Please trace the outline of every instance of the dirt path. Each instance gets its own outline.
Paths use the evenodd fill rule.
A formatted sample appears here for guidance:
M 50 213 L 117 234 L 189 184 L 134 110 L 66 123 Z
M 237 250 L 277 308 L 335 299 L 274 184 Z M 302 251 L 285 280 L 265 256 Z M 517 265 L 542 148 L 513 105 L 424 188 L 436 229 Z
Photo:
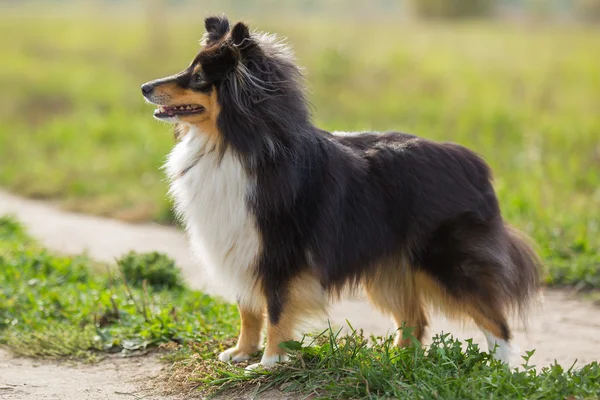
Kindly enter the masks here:
M 194 262 L 183 233 L 174 228 L 160 226 L 153 224 L 133 225 L 97 217 L 71 213 L 57 209 L 44 202 L 23 199 L 0 191 L 0 214 L 13 214 L 27 226 L 31 234 L 49 248 L 66 253 L 79 253 L 86 251 L 93 258 L 109 262 L 130 250 L 142 251 L 158 251 L 166 253 L 176 260 L 192 287 L 214 294 L 220 294 L 219 288 L 209 285 L 205 279 L 201 268 Z M 576 360 L 581 365 L 600 359 L 600 308 L 575 298 L 565 291 L 546 290 L 544 303 L 532 311 L 526 331 L 521 325 L 514 325 L 515 342 L 520 350 L 537 349 L 532 362 L 541 366 L 557 360 L 561 365 L 569 366 Z M 11 397 L 18 389 L 2 387 L 23 382 L 33 386 L 38 379 L 36 374 L 47 374 L 53 378 L 47 387 L 64 387 L 66 382 L 81 381 L 84 388 L 91 390 L 88 397 L 83 392 L 72 398 L 83 399 L 91 398 L 120 399 L 128 396 L 114 393 L 135 393 L 136 384 L 126 380 L 127 375 L 119 372 L 128 369 L 130 376 L 151 378 L 151 374 L 161 368 L 154 359 L 144 359 L 140 365 L 121 360 L 111 360 L 111 364 L 103 364 L 75 369 L 66 366 L 21 359 L 13 360 L 7 352 L 0 352 L 0 399 L 34 399 L 71 398 L 64 396 L 49 394 L 45 398 L 35 394 L 30 397 Z M 389 332 L 392 327 L 389 321 L 362 299 L 344 301 L 331 309 L 330 317 L 334 324 L 343 325 L 347 319 L 356 327 L 369 333 L 382 334 Z M 486 338 L 477 330 L 470 326 L 462 327 L 433 315 L 430 332 L 450 332 L 460 338 L 472 337 L 482 346 Z M 5 379 L 8 370 L 11 376 L 21 379 L 11 383 Z M 93 394 L 95 389 L 102 390 L 105 395 Z M 79 379 L 74 375 L 79 373 L 84 374 Z
M 155 356 L 127 358 L 112 357 L 93 365 L 46 361 L 26 358 L 16 358 L 6 351 L 0 349 L 0 400 L 25 399 L 47 400 L 54 399 L 68 400 L 129 399 L 138 399 L 147 395 L 148 391 L 144 389 L 146 384 L 145 380 L 157 376 L 162 367 Z M 166 400 L 171 398 L 151 395 L 151 399 Z

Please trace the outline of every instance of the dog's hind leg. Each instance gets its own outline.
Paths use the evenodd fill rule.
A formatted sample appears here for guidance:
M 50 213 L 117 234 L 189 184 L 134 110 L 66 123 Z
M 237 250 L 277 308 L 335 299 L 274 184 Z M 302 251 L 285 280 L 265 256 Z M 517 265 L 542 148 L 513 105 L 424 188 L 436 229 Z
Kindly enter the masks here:
M 510 344 L 511 336 L 511 332 L 504 312 L 498 306 L 491 304 L 487 304 L 482 302 L 477 305 L 469 307 L 469 313 L 475 322 L 485 335 L 488 346 L 490 352 L 494 351 L 494 357 L 508 364 L 510 360 L 513 351 Z
M 427 314 L 422 301 L 421 295 L 417 290 L 412 273 L 401 270 L 390 269 L 379 271 L 376 276 L 365 279 L 364 286 L 366 293 L 371 303 L 385 314 L 391 316 L 397 330 L 395 344 L 402 347 L 410 346 L 413 342 L 412 336 L 421 343 L 428 323 Z
M 498 299 L 501 298 L 494 289 L 494 285 L 484 283 L 484 277 L 480 281 L 481 287 L 476 291 L 472 291 L 459 295 L 453 294 L 447 290 L 440 284 L 426 274 L 418 274 L 418 290 L 423 293 L 435 308 L 443 312 L 448 318 L 460 321 L 470 317 L 485 334 L 490 353 L 498 346 L 494 354 L 496 358 L 508 363 L 512 352 L 510 344 L 511 334 L 504 309 Z
M 461 295 L 451 294 L 441 283 L 425 273 L 420 272 L 416 274 L 417 289 L 427 302 L 450 319 L 460 321 L 471 318 L 485 334 L 490 352 L 497 348 L 494 354 L 496 358 L 508 363 L 512 352 L 510 344 L 511 334 L 504 309 L 496 299 L 500 298 L 494 295 L 493 286 L 484 286 L 479 291 L 467 293 Z
M 500 297 L 496 293 L 493 285 L 484 285 L 477 291 L 473 291 L 459 295 L 453 294 L 446 289 L 438 282 L 426 274 L 421 273 L 417 274 L 418 289 L 435 308 L 443 312 L 448 318 L 459 321 L 471 318 L 485 334 L 490 353 L 496 348 L 494 356 L 507 364 L 512 353 L 510 344 L 511 334 L 504 309 L 498 301 Z M 481 282 L 486 280 L 481 278 Z
M 397 331 L 396 338 L 394 343 L 398 346 L 402 347 L 406 347 L 413 344 L 413 337 L 420 342 L 422 342 L 428 322 L 426 312 L 419 296 L 415 295 L 408 304 L 405 305 L 404 309 L 395 311 L 392 315 Z M 401 329 L 403 327 L 411 331 L 405 332 Z

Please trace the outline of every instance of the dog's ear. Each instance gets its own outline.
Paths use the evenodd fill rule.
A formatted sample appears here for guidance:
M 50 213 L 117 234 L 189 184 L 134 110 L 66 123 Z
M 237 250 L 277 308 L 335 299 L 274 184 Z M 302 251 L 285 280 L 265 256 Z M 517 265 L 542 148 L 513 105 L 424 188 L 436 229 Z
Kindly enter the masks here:
M 249 27 L 243 22 L 239 22 L 234 25 L 231 31 L 231 42 L 233 47 L 237 49 L 239 55 L 243 58 L 250 55 L 252 51 L 253 51 L 259 47 L 252 37 L 250 33 Z
M 211 16 L 206 18 L 205 21 L 206 34 L 204 40 L 206 46 L 209 46 L 219 41 L 228 33 L 230 28 L 228 19 L 224 16 L 220 17 Z
M 231 36 L 233 44 L 238 47 L 243 47 L 246 45 L 250 44 L 250 33 L 249 28 L 246 24 L 242 22 L 237 22 L 234 26 L 231 32 Z
M 205 45 L 207 46 L 199 55 L 204 72 L 215 76 L 219 76 L 235 67 L 249 57 L 258 49 L 258 45 L 251 36 L 248 26 L 241 22 L 236 23 L 232 29 L 229 37 L 220 45 L 211 46 L 211 44 L 218 43 L 229 31 L 229 26 L 226 20 L 211 17 L 206 19 L 207 31 L 205 38 Z M 219 39 L 211 39 L 216 37 L 219 35 Z

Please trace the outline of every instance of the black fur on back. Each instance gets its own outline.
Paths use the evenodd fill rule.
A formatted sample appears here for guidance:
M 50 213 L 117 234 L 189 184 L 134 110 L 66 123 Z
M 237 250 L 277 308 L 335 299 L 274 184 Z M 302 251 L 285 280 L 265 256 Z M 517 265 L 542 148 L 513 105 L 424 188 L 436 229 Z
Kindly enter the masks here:
M 533 294 L 538 282 L 538 262 L 534 252 L 503 221 L 491 180 L 490 169 L 480 157 L 464 147 L 450 143 L 438 143 L 411 135 L 396 132 L 332 135 L 312 126 L 301 74 L 286 47 L 269 36 L 251 33 L 242 22 L 235 25 L 228 37 L 219 30 L 229 25 L 225 19 L 207 18 L 210 42 L 194 61 L 201 63 L 207 80 L 216 86 L 221 110 L 218 120 L 224 148 L 236 152 L 257 184 L 248 194 L 248 203 L 257 220 L 264 248 L 257 265 L 257 272 L 267 299 L 269 317 L 274 323 L 279 319 L 286 300 L 287 286 L 292 278 L 308 268 L 317 275 L 327 290 L 336 291 L 360 281 L 391 258 L 407 260 L 406 265 L 400 267 L 423 271 L 455 298 L 499 299 L 503 304 L 521 306 Z

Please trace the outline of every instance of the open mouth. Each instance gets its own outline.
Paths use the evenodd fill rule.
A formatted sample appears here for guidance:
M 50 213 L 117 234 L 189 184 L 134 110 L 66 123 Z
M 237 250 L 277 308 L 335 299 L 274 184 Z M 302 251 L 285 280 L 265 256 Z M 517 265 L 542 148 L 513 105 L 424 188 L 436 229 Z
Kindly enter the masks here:
M 182 115 L 187 115 L 198 114 L 204 112 L 205 108 L 200 105 L 190 104 L 188 105 L 166 106 L 159 106 L 154 112 L 154 116 L 157 118 L 169 118 Z

